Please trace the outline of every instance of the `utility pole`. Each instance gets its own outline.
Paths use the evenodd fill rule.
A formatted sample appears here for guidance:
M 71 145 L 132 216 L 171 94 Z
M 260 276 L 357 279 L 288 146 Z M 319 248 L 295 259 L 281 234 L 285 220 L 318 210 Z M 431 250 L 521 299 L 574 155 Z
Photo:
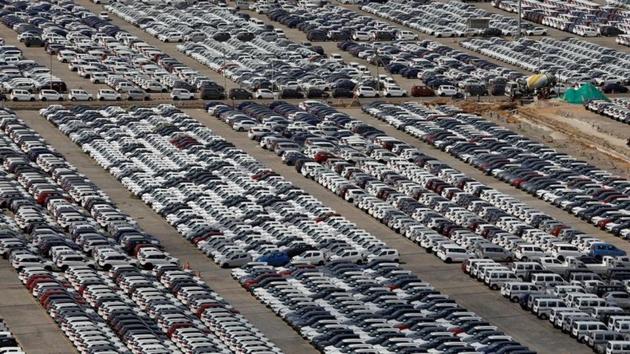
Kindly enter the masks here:
M 518 0 L 518 23 L 517 38 L 519 39 L 521 38 L 522 20 L 522 0 Z

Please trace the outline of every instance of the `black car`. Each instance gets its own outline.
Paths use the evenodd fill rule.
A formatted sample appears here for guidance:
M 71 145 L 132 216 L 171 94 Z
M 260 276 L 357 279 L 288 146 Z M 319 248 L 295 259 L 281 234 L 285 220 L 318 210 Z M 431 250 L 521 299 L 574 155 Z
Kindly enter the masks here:
M 248 91 L 244 89 L 240 88 L 232 88 L 234 89 L 230 89 L 228 98 L 236 100 L 246 100 L 251 99 L 253 98 L 252 94 Z

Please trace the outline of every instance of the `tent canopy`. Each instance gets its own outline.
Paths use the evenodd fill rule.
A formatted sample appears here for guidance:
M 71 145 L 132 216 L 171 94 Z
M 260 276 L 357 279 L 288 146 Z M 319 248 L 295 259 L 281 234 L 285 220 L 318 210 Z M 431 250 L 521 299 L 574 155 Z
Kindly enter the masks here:
M 590 83 L 586 83 L 577 88 L 571 88 L 566 91 L 563 98 L 566 102 L 574 104 L 582 104 L 589 101 L 594 100 L 609 100 L 597 87 Z

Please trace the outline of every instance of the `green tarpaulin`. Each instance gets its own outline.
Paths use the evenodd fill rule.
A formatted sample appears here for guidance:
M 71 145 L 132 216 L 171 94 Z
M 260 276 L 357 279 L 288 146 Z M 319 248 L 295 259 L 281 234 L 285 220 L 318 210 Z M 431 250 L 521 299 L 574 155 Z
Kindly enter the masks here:
M 574 104 L 582 104 L 589 101 L 594 100 L 608 100 L 608 98 L 596 87 L 592 83 L 587 83 L 580 86 L 580 88 L 571 88 L 566 91 L 563 98 L 566 102 Z

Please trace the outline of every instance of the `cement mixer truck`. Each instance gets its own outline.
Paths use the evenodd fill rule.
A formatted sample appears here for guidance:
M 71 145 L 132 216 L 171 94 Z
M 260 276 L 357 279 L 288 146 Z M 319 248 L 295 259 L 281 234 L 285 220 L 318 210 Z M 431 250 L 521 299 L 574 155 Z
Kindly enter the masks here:
M 555 78 L 552 74 L 544 73 L 539 73 L 526 77 L 520 78 L 514 81 L 508 82 L 506 86 L 505 94 L 512 98 L 520 98 L 529 97 L 536 95 L 540 98 L 548 98 L 556 82 Z

